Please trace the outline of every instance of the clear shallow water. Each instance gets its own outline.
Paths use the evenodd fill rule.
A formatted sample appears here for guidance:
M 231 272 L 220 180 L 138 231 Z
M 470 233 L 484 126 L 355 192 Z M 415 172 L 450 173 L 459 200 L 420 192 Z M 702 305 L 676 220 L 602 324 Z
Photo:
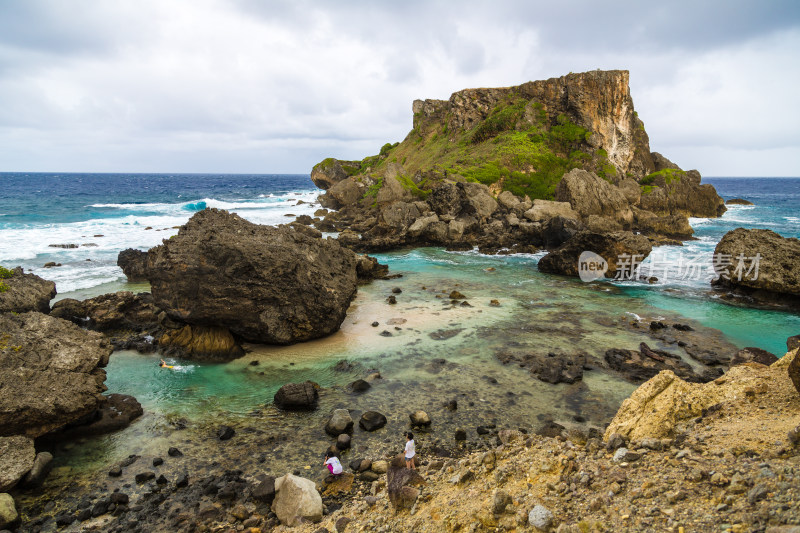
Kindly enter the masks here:
M 232 466 L 252 460 L 253 450 L 230 455 L 206 442 L 217 424 L 226 423 L 251 429 L 236 441 L 268 454 L 275 471 L 313 463 L 331 440 L 321 430 L 332 408 L 352 408 L 355 419 L 363 410 L 378 409 L 390 418 L 386 430 L 372 435 L 356 430 L 360 453 L 390 449 L 408 423 L 408 413 L 422 407 L 434 417 L 435 434 L 421 436 L 423 445 L 450 435 L 455 428 L 493 422 L 500 426 L 534 428 L 548 418 L 566 424 L 602 425 L 635 387 L 601 371 L 587 371 L 582 382 L 573 385 L 541 383 L 516 365 L 502 365 L 495 356 L 499 352 L 585 351 L 591 358 L 601 358 L 607 348 L 636 348 L 641 341 L 652 343 L 645 333 L 628 327 L 636 319 L 678 321 L 719 329 L 736 346 L 757 346 L 782 355 L 786 337 L 800 332 L 800 318 L 793 314 L 736 307 L 714 299 L 706 280 L 663 277 L 656 285 L 588 283 L 537 273 L 536 264 L 541 255 L 485 256 L 473 252 L 453 253 L 427 248 L 379 255 L 402 278 L 363 286 L 340 332 L 325 339 L 290 347 L 250 346 L 247 356 L 226 365 L 173 361 L 182 368 L 168 372 L 157 367 L 158 357 L 130 352 L 115 352 L 107 369 L 109 392 L 133 394 L 145 406 L 145 417 L 122 432 L 56 451 L 59 469 L 52 486 L 80 471 L 88 474 L 131 453 L 163 455 L 166 446 L 195 447 L 198 455 L 227 458 Z M 293 220 L 285 215 L 314 214 L 317 193 L 307 176 L 28 175 L 0 174 L 1 265 L 20 265 L 56 282 L 61 296 L 84 298 L 120 289 L 147 290 L 146 284 L 128 285 L 116 263 L 117 252 L 129 247 L 148 249 L 168 237 L 196 211 L 207 206 L 227 208 L 256 223 L 275 224 Z M 665 262 L 692 255 L 709 265 L 717 239 L 735 227 L 768 227 L 786 236 L 800 236 L 800 227 L 792 209 L 800 193 L 800 180 L 711 179 L 723 197 L 742 197 L 758 203 L 755 207 L 733 207 L 720 219 L 694 219 L 697 239 L 683 247 L 660 247 Z M 323 386 L 318 412 L 299 414 L 280 414 L 269 403 L 282 383 L 311 379 Z M 384 378 L 364 395 L 351 394 L 346 385 L 373 370 L 379 370 Z M 454 307 L 446 297 L 453 288 L 467 295 L 472 307 Z M 397 305 L 389 306 L 384 300 L 394 286 L 402 288 Z M 53 243 L 97 244 L 70 249 L 50 248 Z M 459 399 L 459 411 L 449 412 L 442 405 L 449 399 Z M 352 364 L 345 372 L 333 368 L 342 359 Z M 41 268 L 47 260 L 65 265 L 51 270 Z M 181 418 L 189 428 L 179 432 L 172 425 Z M 444 340 L 434 340 L 443 332 L 456 334 Z M 262 435 L 284 435 L 280 443 Z M 501 307 L 488 306 L 490 299 L 499 299 Z

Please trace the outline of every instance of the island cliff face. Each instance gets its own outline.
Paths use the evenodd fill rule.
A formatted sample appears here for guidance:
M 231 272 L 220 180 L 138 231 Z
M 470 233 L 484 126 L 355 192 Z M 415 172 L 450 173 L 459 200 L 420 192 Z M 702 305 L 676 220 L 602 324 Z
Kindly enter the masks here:
M 413 103 L 413 129 L 401 143 L 383 145 L 379 154 L 359 161 L 324 160 L 312 169 L 311 179 L 327 192 L 320 197 L 321 204 L 334 212 L 319 211 L 314 223 L 321 231 L 339 231 L 342 244 L 361 251 L 384 250 L 410 245 L 439 245 L 454 249 L 478 247 L 485 252 L 525 252 L 541 248 L 555 249 L 581 231 L 605 232 L 632 231 L 646 235 L 653 244 L 676 243 L 692 237 L 689 216 L 716 217 L 725 212 L 725 204 L 711 185 L 702 185 L 698 171 L 684 171 L 660 154 L 650 151 L 649 139 L 632 103 L 628 71 L 593 71 L 503 88 L 466 89 L 455 93 L 447 100 L 418 100 Z

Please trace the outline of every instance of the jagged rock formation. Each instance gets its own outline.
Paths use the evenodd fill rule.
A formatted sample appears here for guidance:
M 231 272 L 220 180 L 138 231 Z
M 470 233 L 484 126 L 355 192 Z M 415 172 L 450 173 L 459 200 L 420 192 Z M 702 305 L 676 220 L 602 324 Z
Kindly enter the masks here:
M 130 248 L 118 253 L 117 265 L 121 267 L 129 282 L 130 281 L 147 281 L 147 252 Z
M 785 238 L 770 230 L 738 228 L 729 232 L 720 240 L 715 249 L 715 269 L 720 278 L 711 283 L 716 287 L 729 290 L 734 294 L 745 296 L 759 303 L 784 305 L 794 309 L 800 308 L 800 271 L 796 266 L 800 260 L 800 240 L 793 238 Z
M 650 242 L 644 236 L 626 232 L 600 233 L 585 231 L 575 235 L 558 248 L 539 260 L 538 269 L 543 272 L 574 276 L 579 276 L 579 257 L 585 251 L 595 252 L 607 261 L 608 268 L 604 275 L 609 278 L 619 276 L 625 279 L 631 279 L 634 273 L 633 269 L 635 262 L 640 262 L 649 255 L 652 249 Z
M 657 243 L 675 243 L 692 235 L 687 216 L 720 216 L 726 207 L 711 185 L 701 185 L 698 171 L 685 172 L 660 154 L 650 152 L 649 139 L 633 108 L 626 71 L 594 71 L 504 88 L 463 90 L 453 94 L 449 100 L 414 101 L 414 128 L 402 143 L 384 145 L 379 154 L 359 161 L 325 160 L 312 169 L 312 180 L 327 192 L 319 198 L 323 206 L 336 209 L 316 224 L 323 231 L 339 231 L 342 244 L 358 250 L 385 250 L 407 245 L 440 245 L 455 249 L 530 251 L 542 247 L 555 248 L 579 230 L 603 231 L 638 230 Z M 558 200 L 572 208 L 568 213 L 558 213 L 554 206 L 534 202 Z
M 285 344 L 322 337 L 338 330 L 357 287 L 357 256 L 332 239 L 322 239 L 308 234 L 317 230 L 298 225 L 274 227 L 257 225 L 222 210 L 207 209 L 194 215 L 175 236 L 149 251 L 147 270 L 155 304 L 173 320 L 195 326 L 225 328 L 238 337 L 253 342 Z
M 110 333 L 122 330 L 143 331 L 157 327 L 159 322 L 158 316 L 162 311 L 154 305 L 152 295 L 148 293 L 141 293 L 135 294 L 128 291 L 120 291 L 80 301 L 68 298 L 59 301 L 54 304 L 50 315 L 67 320 L 83 327 L 106 333 Z
M 0 417 L 0 435 L 22 434 L 31 437 L 37 437 L 96 412 L 103 399 L 105 372 L 102 368 L 106 365 L 112 349 L 110 344 L 101 334 L 84 330 L 66 321 L 35 312 L 16 315 L 0 314 Z
M 50 300 L 56 296 L 55 282 L 45 280 L 34 274 L 25 274 L 20 266 L 12 270 L 3 269 L 4 276 L 0 277 L 0 313 L 14 312 L 23 313 L 30 311 L 37 311 L 45 314 L 50 312 Z

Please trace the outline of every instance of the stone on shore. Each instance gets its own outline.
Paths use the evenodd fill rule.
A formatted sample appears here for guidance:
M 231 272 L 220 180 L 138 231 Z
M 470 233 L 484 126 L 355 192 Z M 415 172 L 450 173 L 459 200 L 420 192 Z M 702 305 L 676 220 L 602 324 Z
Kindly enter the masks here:
M 197 213 L 179 230 L 178 234 L 148 252 L 148 275 L 155 304 L 164 310 L 175 321 L 194 325 L 220 327 L 247 341 L 274 344 L 288 344 L 323 337 L 338 330 L 357 288 L 357 254 L 344 248 L 335 240 L 314 237 L 301 230 L 304 226 L 264 226 L 251 223 L 236 215 L 217 209 L 207 209 Z
M 108 362 L 113 347 L 102 334 L 84 330 L 69 322 L 36 312 L 17 315 L 0 314 L 0 381 L 3 385 L 0 389 L 0 435 L 24 434 L 30 437 L 37 437 L 79 420 L 93 413 L 102 405 L 106 372 L 102 369 Z
M 271 508 L 282 524 L 291 527 L 301 524 L 303 521 L 318 522 L 323 518 L 323 505 L 321 497 L 317 490 L 314 482 L 308 479 L 289 474 L 282 477 L 275 480 L 275 496 Z
M 34 274 L 25 274 L 20 266 L 10 271 L 3 270 L 11 273 L 10 277 L 0 277 L 0 281 L 7 289 L 0 292 L 0 313 L 23 313 L 31 311 L 36 311 L 47 314 L 50 310 L 50 300 L 56 296 L 56 287 L 54 282 L 45 280 Z
M 354 422 L 347 409 L 335 409 L 325 427 L 325 432 L 334 437 L 338 437 L 340 434 L 351 433 L 353 429 Z
M 147 281 L 147 252 L 130 248 L 119 252 L 117 260 L 117 264 L 123 271 L 129 282 Z
M 36 459 L 36 453 L 32 439 L 21 435 L 7 437 L 0 437 L 0 492 L 5 492 L 15 487 L 18 483 L 33 467 Z
M 314 382 L 307 381 L 302 383 L 290 383 L 283 386 L 277 391 L 274 397 L 274 402 L 277 407 L 286 410 L 312 410 L 316 408 L 318 399 L 318 387 Z
M 425 481 L 417 471 L 406 468 L 404 459 L 400 456 L 394 458 L 388 466 L 387 475 L 387 492 L 390 502 L 394 509 L 410 509 L 415 503 L 420 492 L 417 487 L 424 485 Z
M 81 424 L 72 425 L 58 433 L 63 438 L 74 439 L 110 433 L 125 428 L 144 413 L 140 403 L 133 396 L 120 394 L 109 394 L 103 396 L 96 412 L 92 415 L 81 420 Z
M 359 421 L 359 426 L 364 430 L 370 432 L 378 430 L 386 425 L 387 421 L 386 417 L 382 414 L 376 411 L 368 411 L 363 413 Z
M 431 418 L 425 411 L 419 410 L 409 415 L 411 427 L 429 427 L 431 424 Z
M 18 513 L 16 509 L 14 500 L 12 496 L 6 493 L 0 493 L 0 528 L 6 528 L 18 520 Z

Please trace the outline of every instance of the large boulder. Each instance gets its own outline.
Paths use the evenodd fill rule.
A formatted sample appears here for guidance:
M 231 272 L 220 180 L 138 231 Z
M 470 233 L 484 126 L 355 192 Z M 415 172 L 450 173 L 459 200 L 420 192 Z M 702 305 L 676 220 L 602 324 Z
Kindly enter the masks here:
M 612 218 L 624 225 L 630 225 L 633 220 L 633 215 L 626 197 L 619 188 L 607 182 L 592 172 L 579 169 L 574 169 L 564 175 L 555 190 L 555 200 L 562 202 L 568 202 L 580 216 L 585 217 L 596 215 Z
M 482 184 L 466 182 L 458 184 L 459 189 L 461 189 L 467 205 L 480 221 L 491 216 L 498 209 L 498 203 L 492 196 L 487 186 Z
M 117 260 L 117 264 L 123 271 L 129 282 L 143 281 L 147 281 L 147 252 L 130 248 L 119 252 Z
M 770 301 L 790 300 L 796 303 L 800 295 L 800 271 L 797 267 L 800 261 L 800 240 L 793 238 L 785 238 L 770 230 L 738 228 L 725 234 L 715 248 L 715 269 L 719 277 L 713 285 L 750 295 L 759 300 Z
M 342 207 L 356 204 L 362 198 L 364 191 L 358 182 L 351 178 L 346 178 L 331 187 L 324 196 L 328 198 L 330 202 L 326 205 L 338 209 Z
M 236 215 L 218 209 L 207 209 L 197 213 L 180 229 L 179 233 L 148 252 L 148 272 L 155 304 L 164 310 L 173 320 L 194 325 L 223 327 L 246 341 L 275 344 L 287 344 L 322 337 L 338 330 L 357 288 L 356 254 L 333 240 L 316 238 L 288 226 L 271 227 L 253 224 Z
M 410 191 L 403 187 L 403 186 L 397 178 L 392 175 L 387 175 L 384 179 L 381 187 L 378 191 L 375 200 L 378 205 L 387 205 L 395 202 L 408 201 L 412 199 Z
M 49 313 L 50 309 L 49 301 L 57 294 L 54 282 L 45 280 L 34 274 L 24 274 L 22 268 L 18 267 L 10 271 L 4 268 L 2 272 L 10 273 L 10 277 L 0 277 L 0 281 L 7 290 L 0 290 L 0 313 L 6 313 L 10 312 L 21 313 L 32 311 L 37 311 L 43 313 Z
M 275 480 L 275 496 L 271 508 L 282 524 L 291 527 L 301 524 L 305 521 L 318 522 L 323 518 L 323 505 L 321 497 L 317 490 L 314 482 L 308 479 L 289 474 L 286 475 Z
M 679 213 L 660 216 L 648 211 L 634 208 L 634 225 L 640 232 L 650 235 L 659 235 L 679 239 L 689 239 L 693 235 L 694 231 L 685 215 Z
M 16 486 L 19 481 L 31 470 L 34 465 L 36 453 L 32 439 L 21 435 L 7 437 L 0 437 L 0 493 L 5 492 Z
M 110 394 L 103 397 L 98 410 L 55 434 L 53 438 L 66 439 L 74 439 L 110 433 L 125 428 L 144 413 L 141 405 L 133 396 L 120 394 Z
M 0 493 L 0 528 L 5 528 L 17 521 L 19 515 L 16 509 L 14 500 L 11 495 L 4 493 Z
M 401 456 L 397 456 L 391 462 L 388 467 L 387 474 L 387 493 L 390 501 L 394 509 L 410 509 L 416 501 L 420 491 L 416 488 L 425 484 L 424 479 L 414 470 L 405 467 L 405 462 Z
M 347 409 L 336 409 L 327 423 L 325 427 L 325 432 L 334 437 L 338 437 L 340 434 L 351 433 L 353 429 L 354 422 Z
M 307 381 L 302 383 L 290 383 L 282 386 L 276 393 L 273 400 L 275 405 L 280 408 L 286 410 L 310 410 L 316 408 L 318 399 L 318 386 L 312 382 Z
M 525 218 L 533 222 L 544 222 L 558 216 L 570 219 L 574 219 L 578 218 L 578 214 L 571 206 L 568 202 L 558 202 L 539 199 L 535 199 L 531 208 L 524 213 Z
M 24 434 L 30 437 L 37 437 L 96 412 L 103 399 L 105 372 L 103 368 L 108 362 L 113 347 L 102 334 L 84 330 L 69 322 L 36 312 L 17 315 L 9 314 L 0 315 L 0 417 L 0 435 Z
M 332 158 L 328 158 L 319 163 L 312 168 L 311 175 L 311 179 L 319 189 L 327 190 L 337 183 L 345 179 L 360 168 L 360 161 L 343 161 Z
M 617 276 L 627 279 L 631 276 L 634 262 L 638 264 L 650 254 L 652 247 L 649 241 L 646 237 L 628 232 L 600 233 L 584 231 L 575 235 L 562 245 L 539 260 L 538 269 L 543 272 L 574 276 L 579 276 L 579 258 L 581 254 L 588 251 L 599 255 L 607 262 L 608 268 L 604 276 L 610 278 Z
M 699 175 L 695 176 L 693 171 L 686 172 L 680 171 L 674 173 L 668 183 L 663 177 L 652 185 L 648 185 L 642 193 L 639 202 L 639 207 L 659 215 L 680 214 L 690 217 L 720 217 L 726 210 L 724 201 L 717 193 L 715 188 L 709 184 L 700 185 Z
M 103 332 L 111 332 L 117 330 L 130 330 L 139 331 L 156 327 L 159 321 L 158 316 L 161 311 L 154 303 L 151 293 L 143 293 L 135 294 L 129 291 L 120 291 L 81 301 L 69 298 L 61 300 L 55 303 L 50 315 L 67 320 L 83 327 Z

